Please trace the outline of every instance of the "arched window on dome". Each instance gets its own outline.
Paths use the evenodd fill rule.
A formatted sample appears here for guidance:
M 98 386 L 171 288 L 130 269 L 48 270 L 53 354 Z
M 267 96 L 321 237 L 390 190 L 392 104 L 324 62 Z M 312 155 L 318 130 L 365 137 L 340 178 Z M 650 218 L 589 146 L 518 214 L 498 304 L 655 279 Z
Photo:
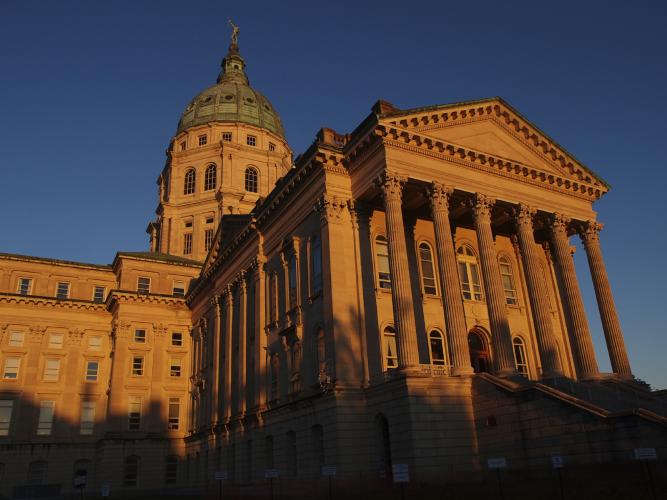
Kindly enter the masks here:
M 481 301 L 483 297 L 478 264 L 477 259 L 472 249 L 466 245 L 462 245 L 457 250 L 457 258 L 459 269 L 462 293 L 464 300 L 470 300 Z
M 213 190 L 216 188 L 217 180 L 217 168 L 215 164 L 211 164 L 206 168 L 205 175 L 204 190 L 207 191 Z
M 184 195 L 193 194 L 195 191 L 195 184 L 196 176 L 195 169 L 191 168 L 186 171 L 184 181 Z
M 245 171 L 245 191 L 249 192 L 258 193 L 258 178 L 259 176 L 257 170 L 253 167 L 248 167 Z

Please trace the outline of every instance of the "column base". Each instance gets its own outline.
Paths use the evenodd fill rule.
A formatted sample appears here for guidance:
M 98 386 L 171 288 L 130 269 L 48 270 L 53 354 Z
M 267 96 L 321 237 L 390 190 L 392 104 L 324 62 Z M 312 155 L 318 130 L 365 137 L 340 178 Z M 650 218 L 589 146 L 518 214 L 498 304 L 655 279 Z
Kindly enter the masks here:
M 559 379 L 566 378 L 566 377 L 563 372 L 557 371 L 551 371 L 549 372 L 543 372 L 540 378 L 543 379 Z
M 452 367 L 451 374 L 453 376 L 471 376 L 475 374 L 474 370 L 471 365 L 467 367 L 463 366 L 461 367 Z
M 598 372 L 599 373 L 583 374 L 578 376 L 578 380 L 581 381 L 593 381 L 593 382 L 602 380 L 603 376 Z
M 493 373 L 496 376 L 502 378 L 506 378 L 514 376 L 518 374 L 518 373 L 515 369 L 509 368 L 505 368 L 507 369 L 498 370 Z

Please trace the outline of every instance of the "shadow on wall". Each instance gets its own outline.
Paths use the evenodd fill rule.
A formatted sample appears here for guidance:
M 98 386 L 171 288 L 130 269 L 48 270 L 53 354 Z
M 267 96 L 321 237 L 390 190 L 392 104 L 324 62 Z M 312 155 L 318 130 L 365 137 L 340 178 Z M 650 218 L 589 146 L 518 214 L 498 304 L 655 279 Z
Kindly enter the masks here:
M 181 462 L 185 408 L 182 400 L 179 421 L 169 418 L 168 409 L 158 401 L 142 403 L 141 412 L 136 412 L 130 401 L 127 414 L 106 414 L 106 396 L 85 389 L 80 392 L 80 401 L 67 401 L 57 393 L 40 393 L 37 401 L 24 397 L 19 391 L 0 390 L 0 401 L 11 401 L 11 418 L 7 436 L 0 436 L 0 498 L 59 498 L 100 497 L 104 489 L 114 497 L 132 495 L 133 491 L 175 492 L 184 489 Z M 67 414 L 76 414 L 81 418 L 75 422 Z M 168 431 L 170 425 L 179 426 L 180 430 Z

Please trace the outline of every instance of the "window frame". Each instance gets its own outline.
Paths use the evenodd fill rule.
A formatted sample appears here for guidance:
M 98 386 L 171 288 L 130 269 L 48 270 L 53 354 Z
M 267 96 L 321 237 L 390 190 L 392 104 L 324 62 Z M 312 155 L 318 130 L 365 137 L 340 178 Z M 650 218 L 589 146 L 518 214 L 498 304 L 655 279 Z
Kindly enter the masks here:
M 459 272 L 459 279 L 462 296 L 464 301 L 483 302 L 485 298 L 479 262 L 477 255 L 470 245 L 464 243 L 457 247 L 456 252 L 457 267 Z M 469 253 L 459 253 L 460 248 L 471 252 Z M 466 298 L 466 292 L 470 296 Z M 476 274 L 477 282 L 474 279 Z M 468 288 L 466 291 L 466 285 Z
M 246 137 L 246 145 L 249 146 L 253 147 L 257 147 L 257 136 L 249 134 L 247 134 Z
M 178 280 L 174 279 L 172 282 L 172 295 L 175 297 L 185 297 L 185 280 Z M 182 286 L 178 287 L 177 285 L 179 282 Z M 179 293 L 178 290 L 182 290 Z
M 4 360 L 3 367 L 2 380 L 19 380 L 20 371 L 22 360 L 22 356 L 6 356 Z M 8 366 L 10 360 L 16 360 L 16 366 Z M 8 369 L 15 369 L 15 372 L 8 371 Z M 12 374 L 15 376 L 6 376 Z
M 105 302 L 106 292 L 106 287 L 101 285 L 94 285 L 93 288 L 92 301 L 96 303 L 103 303 Z M 101 299 L 100 297 L 98 301 L 98 293 L 97 293 L 101 288 Z
M 64 346 L 64 334 L 56 332 L 57 333 L 53 333 L 49 334 L 48 347 L 50 349 L 62 349 Z M 59 339 L 57 338 L 61 339 L 57 342 L 54 342 L 54 339 Z
M 96 402 L 89 400 L 82 400 L 81 403 L 80 424 L 79 429 L 79 435 L 92 435 L 94 432 L 95 419 L 96 407 Z M 88 415 L 90 415 L 90 419 L 84 418 Z
M 417 257 L 420 274 L 420 283 L 422 294 L 425 296 L 435 297 L 439 296 L 437 269 L 434 256 L 433 246 L 427 241 L 423 240 L 417 243 Z M 428 285 L 428 288 L 434 291 L 427 291 L 427 286 L 425 283 L 426 278 L 424 271 L 424 260 L 422 257 L 422 246 L 426 247 L 429 253 L 430 257 L 429 263 L 432 271 L 432 277 L 427 279 L 432 280 L 432 285 Z
M 183 191 L 184 196 L 194 195 L 196 186 L 196 168 L 190 167 L 184 172 Z
M 88 350 L 93 351 L 101 351 L 102 349 L 102 336 L 98 335 L 91 335 L 88 339 L 87 346 Z M 95 339 L 99 339 L 99 345 L 93 345 L 92 340 Z
M 259 176 L 259 172 L 257 168 L 253 166 L 249 166 L 245 168 L 244 177 L 244 191 L 252 193 L 259 193 L 259 184 L 260 180 Z
M 203 146 L 207 145 L 207 134 L 203 134 L 198 136 L 198 146 Z
M 192 255 L 193 251 L 193 234 L 192 232 L 188 232 L 183 234 L 183 254 L 186 255 Z
M 146 344 L 147 342 L 147 333 L 146 329 L 142 328 L 137 328 L 134 330 L 133 339 L 133 343 L 138 344 Z
M 8 436 L 10 432 L 12 424 L 12 418 L 14 410 L 14 399 L 2 399 L 0 402 L 0 437 Z
M 181 401 L 181 397 L 169 397 L 167 407 L 167 424 L 168 430 L 172 431 L 176 431 L 180 430 L 180 421 Z M 176 416 L 173 416 L 172 411 L 175 406 L 176 410 Z
M 64 300 L 69 299 L 70 295 L 71 283 L 68 281 L 58 281 L 56 284 L 56 289 L 55 298 L 58 300 Z M 62 288 L 64 288 L 64 293 L 62 289 Z
M 429 331 L 428 336 L 429 359 L 431 366 L 440 366 L 444 367 L 449 366 L 448 352 L 446 338 L 442 331 L 436 328 L 434 328 Z M 431 342 L 434 337 L 434 334 L 436 334 L 441 344 L 443 357 L 442 360 L 436 360 L 441 362 L 434 362 L 436 361 L 433 356 L 433 351 Z
M 8 338 L 8 347 L 23 347 L 25 342 L 25 333 L 19 330 L 10 331 Z M 20 338 L 16 340 L 12 337 L 17 334 Z
M 170 343 L 171 346 L 178 347 L 182 347 L 183 345 L 183 333 L 181 332 L 171 332 Z M 175 343 L 176 335 L 180 336 L 180 339 L 179 337 L 177 343 Z
M 214 230 L 211 228 L 207 229 L 205 229 L 204 234 L 204 247 L 206 252 L 210 251 L 213 245 L 214 237 Z
M 145 357 L 142 355 L 133 355 L 131 362 L 131 377 L 143 377 L 145 370 Z M 140 359 L 140 363 L 136 362 Z
M 512 345 L 513 355 L 515 363 L 515 367 L 519 375 L 529 378 L 529 365 L 526 346 L 523 338 L 519 336 L 515 336 L 512 340 Z M 523 359 L 523 363 L 520 363 L 517 354 L 517 349 L 519 350 L 520 354 Z
M 32 294 L 33 284 L 33 278 L 29 277 L 19 277 L 17 281 L 17 294 L 26 296 Z M 24 282 L 27 282 L 27 287 L 24 291 Z
M 40 400 L 39 411 L 36 432 L 36 436 L 50 436 L 53 430 L 53 425 L 55 417 L 55 400 Z
M 99 377 L 100 365 L 100 361 L 97 359 L 87 359 L 86 362 L 85 383 L 93 383 L 98 382 Z M 94 372 L 94 377 L 92 378 L 92 374 L 90 366 L 92 364 L 96 365 Z
M 518 294 L 514 277 L 513 267 L 510 260 L 507 256 L 501 254 L 498 258 L 498 263 L 506 304 L 510 306 L 518 306 Z M 506 278 L 509 283 L 510 288 L 508 288 L 508 283 L 506 283 Z M 504 268 L 508 269 L 508 271 L 504 273 Z
M 399 368 L 396 335 L 396 331 L 394 325 L 386 325 L 382 331 L 382 343 L 383 365 L 384 371 L 393 370 Z M 389 355 L 390 348 L 393 348 L 395 354 Z
M 391 291 L 392 280 L 389 253 L 389 245 L 387 237 L 383 234 L 377 234 L 374 239 L 374 253 L 376 269 L 375 278 L 376 285 L 379 290 Z M 386 248 L 386 253 L 380 254 L 379 247 L 382 247 Z M 386 272 L 383 271 L 385 260 L 386 262 Z
M 137 281 L 137 293 L 140 294 L 150 294 L 151 286 L 151 277 L 143 276 L 138 276 Z M 142 286 L 142 280 L 147 280 L 147 288 L 146 286 Z
M 204 191 L 211 191 L 216 189 L 217 185 L 217 166 L 214 162 L 207 165 L 204 176 Z
M 128 430 L 140 430 L 141 428 L 142 413 L 143 407 L 143 397 L 134 395 L 128 395 Z M 133 411 L 131 410 L 138 408 L 138 411 Z
M 60 378 L 61 358 L 46 357 L 48 358 L 45 358 L 42 376 L 42 381 L 47 382 L 58 382 Z M 50 363 L 55 363 L 55 367 L 51 366 L 50 367 Z
M 169 378 L 181 378 L 183 371 L 183 365 L 181 357 L 171 357 L 169 363 Z M 175 371 L 178 373 L 174 376 Z M 178 370 L 174 370 L 175 367 Z

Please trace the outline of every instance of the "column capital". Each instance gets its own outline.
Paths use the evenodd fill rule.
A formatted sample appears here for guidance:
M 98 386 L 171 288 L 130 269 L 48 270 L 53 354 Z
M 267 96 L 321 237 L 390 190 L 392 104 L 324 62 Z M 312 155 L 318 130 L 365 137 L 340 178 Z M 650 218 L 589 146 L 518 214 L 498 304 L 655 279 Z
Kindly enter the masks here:
M 367 225 L 369 220 L 371 211 L 366 203 L 358 200 L 352 199 L 347 200 L 348 211 L 350 212 L 353 226 L 357 226 L 358 227 L 364 224 Z
M 569 225 L 571 221 L 571 218 L 561 213 L 556 212 L 551 214 L 548 218 L 548 224 L 554 234 L 559 236 L 564 235 L 567 239 L 567 230 Z
M 385 201 L 396 200 L 400 201 L 404 185 L 407 181 L 407 177 L 399 175 L 400 174 L 385 171 L 384 173 L 377 178 L 375 182 L 376 186 L 380 188 Z
M 266 260 L 263 256 L 257 255 L 252 261 L 250 267 L 250 272 L 254 281 L 259 281 L 260 276 L 264 269 L 263 268 Z
M 215 308 L 220 306 L 222 301 L 222 296 L 217 294 L 214 294 L 209 300 L 211 306 Z
M 532 225 L 533 219 L 536 213 L 536 209 L 524 203 L 520 203 L 514 207 L 513 213 L 517 227 L 523 227 L 528 228 L 532 230 Z
M 579 235 L 583 243 L 587 243 L 599 240 L 599 234 L 603 227 L 603 224 L 593 220 L 589 220 L 580 225 L 578 229 Z
M 232 285 L 227 285 L 224 289 L 223 294 L 221 295 L 223 295 L 228 306 L 232 306 L 234 301 L 233 294 L 233 289 Z
M 328 223 L 338 223 L 342 222 L 343 212 L 347 205 L 347 200 L 341 197 L 324 193 L 318 199 L 314 205 L 313 209 L 320 214 L 321 224 L 325 225 Z
M 480 193 L 475 193 L 473 197 L 469 200 L 469 204 L 473 211 L 473 217 L 476 223 L 490 223 L 491 219 L 491 211 L 496 202 L 495 198 L 484 195 Z
M 428 195 L 430 204 L 433 211 L 440 210 L 449 211 L 449 199 L 454 189 L 439 182 L 432 182 L 428 189 Z

